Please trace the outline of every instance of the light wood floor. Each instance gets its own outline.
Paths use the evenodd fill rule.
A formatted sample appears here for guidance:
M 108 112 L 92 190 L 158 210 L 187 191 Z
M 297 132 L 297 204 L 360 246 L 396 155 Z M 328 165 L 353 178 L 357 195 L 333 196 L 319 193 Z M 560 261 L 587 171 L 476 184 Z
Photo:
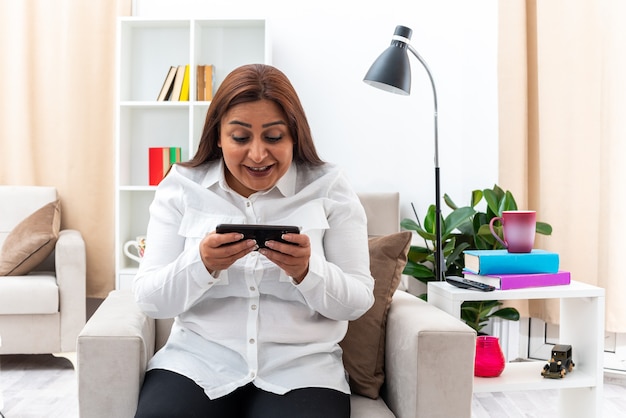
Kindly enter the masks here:
M 1 355 L 0 360 L 0 390 L 5 404 L 2 412 L 6 418 L 78 418 L 77 388 L 76 376 L 71 364 L 67 359 L 54 357 L 50 355 Z M 494 417 L 501 418 L 552 418 L 558 416 L 555 399 L 557 395 L 557 391 L 526 391 L 516 392 L 481 394 L 474 395 L 472 406 L 472 418 Z M 607 377 L 604 386 L 604 418 L 626 417 L 626 381 Z

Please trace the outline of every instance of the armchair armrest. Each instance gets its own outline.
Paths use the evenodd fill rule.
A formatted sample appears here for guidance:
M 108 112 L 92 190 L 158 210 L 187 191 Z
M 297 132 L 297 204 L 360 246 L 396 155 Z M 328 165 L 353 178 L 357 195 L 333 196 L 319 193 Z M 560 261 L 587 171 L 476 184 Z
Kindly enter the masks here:
M 85 324 L 86 318 L 86 251 L 84 239 L 79 231 L 66 229 L 60 232 L 54 251 L 56 280 L 59 288 L 59 307 L 61 314 L 61 352 L 76 352 L 76 338 Z
M 449 417 L 471 417 L 475 343 L 476 332 L 454 317 L 414 296 L 402 291 L 396 291 L 388 315 L 386 333 L 385 385 L 383 397 L 398 418 Z
M 81 418 L 108 417 L 132 417 L 136 410 L 137 402 L 147 363 L 154 353 L 155 331 L 155 321 L 143 313 L 136 304 L 130 291 L 117 290 L 110 293 L 84 327 L 78 338 L 78 382 L 79 410 Z

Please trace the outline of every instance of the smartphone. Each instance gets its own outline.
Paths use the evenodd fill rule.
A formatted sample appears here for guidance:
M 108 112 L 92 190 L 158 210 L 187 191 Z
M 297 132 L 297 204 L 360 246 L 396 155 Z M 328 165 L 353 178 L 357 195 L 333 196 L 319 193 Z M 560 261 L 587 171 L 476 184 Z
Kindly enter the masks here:
M 216 233 L 226 233 L 237 232 L 243 234 L 244 238 L 242 239 L 255 239 L 259 248 L 264 248 L 266 241 L 272 240 L 295 245 L 295 244 L 285 241 L 281 238 L 283 234 L 290 233 L 300 233 L 300 228 L 296 226 L 284 225 L 270 225 L 248 224 L 219 224 L 216 228 Z

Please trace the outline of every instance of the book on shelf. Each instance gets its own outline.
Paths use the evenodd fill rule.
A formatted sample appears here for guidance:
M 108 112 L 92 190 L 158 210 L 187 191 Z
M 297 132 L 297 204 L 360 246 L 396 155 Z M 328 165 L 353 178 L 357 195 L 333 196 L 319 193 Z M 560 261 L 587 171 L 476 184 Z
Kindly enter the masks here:
M 156 101 L 165 101 L 169 99 L 175 77 L 177 70 L 177 66 L 171 66 L 167 73 L 163 83 L 162 87 Z
M 214 65 L 197 65 L 197 83 L 196 100 L 201 101 L 211 101 L 213 92 L 213 83 Z
M 500 250 L 465 250 L 464 255 L 465 269 L 474 274 L 507 274 L 530 273 L 556 273 L 559 268 L 559 257 L 558 253 L 548 251 L 540 249 L 534 249 L 528 253 L 510 253 L 505 249 Z
M 189 86 L 190 82 L 189 65 L 185 65 L 183 80 L 179 97 L 179 101 L 189 101 Z
M 196 100 L 199 101 L 204 101 L 204 91 L 205 87 L 204 72 L 204 65 L 198 65 L 196 69 Z
M 149 185 L 158 185 L 168 172 L 170 168 L 173 164 L 181 161 L 181 147 L 149 147 Z
M 178 65 L 177 69 L 171 94 L 170 95 L 170 101 L 179 101 L 181 93 L 185 72 L 186 65 Z
M 490 285 L 500 290 L 520 289 L 525 288 L 550 286 L 567 285 L 571 283 L 571 276 L 570 272 L 561 270 L 554 273 L 539 273 L 517 274 L 496 274 L 480 275 L 472 273 L 464 269 L 464 277 L 467 279 Z

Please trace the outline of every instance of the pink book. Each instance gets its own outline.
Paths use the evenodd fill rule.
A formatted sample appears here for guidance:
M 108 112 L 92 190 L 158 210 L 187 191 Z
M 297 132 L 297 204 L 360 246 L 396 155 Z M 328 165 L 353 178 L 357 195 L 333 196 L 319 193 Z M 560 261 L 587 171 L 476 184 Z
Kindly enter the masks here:
M 479 275 L 472 273 L 468 271 L 464 271 L 464 278 L 491 285 L 500 290 L 518 289 L 525 288 L 551 286 L 566 285 L 570 284 L 571 278 L 570 272 L 566 271 L 559 271 L 555 273 L 542 273 L 520 274 L 501 274 Z

